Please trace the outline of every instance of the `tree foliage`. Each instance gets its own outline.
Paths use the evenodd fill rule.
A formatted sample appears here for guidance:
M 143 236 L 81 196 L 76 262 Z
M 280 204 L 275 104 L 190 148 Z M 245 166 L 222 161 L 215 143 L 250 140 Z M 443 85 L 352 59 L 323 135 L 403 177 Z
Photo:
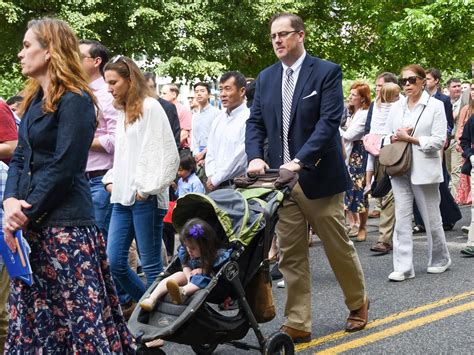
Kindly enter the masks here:
M 146 65 L 155 69 L 161 74 L 185 81 L 196 78 L 217 77 L 225 70 L 241 70 L 245 75 L 255 77 L 261 69 L 275 61 L 269 38 L 268 19 L 276 12 L 285 11 L 297 13 L 304 19 L 306 28 L 306 48 L 308 52 L 341 64 L 347 77 L 369 74 L 379 70 L 398 72 L 401 67 L 409 63 L 418 63 L 425 66 L 435 66 L 448 71 L 459 69 L 468 74 L 474 56 L 472 32 L 474 0 L 368 0 L 364 1 L 342 0 L 295 1 L 291 0 L 257 1 L 202 0 L 186 1 L 152 0 L 28 0 L 0 1 L 0 36 L 2 43 L 0 47 L 0 74 L 3 79 L 14 77 L 16 58 L 28 20 L 45 16 L 54 16 L 65 20 L 74 28 L 79 37 L 100 40 L 115 53 L 147 59 Z

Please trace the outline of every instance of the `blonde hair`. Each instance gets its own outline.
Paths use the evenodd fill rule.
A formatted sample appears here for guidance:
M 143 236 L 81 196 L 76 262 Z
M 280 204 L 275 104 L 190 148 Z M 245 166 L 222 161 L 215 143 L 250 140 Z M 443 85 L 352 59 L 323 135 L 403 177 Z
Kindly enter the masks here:
M 391 103 L 396 102 L 398 98 L 400 93 L 400 88 L 398 84 L 393 83 L 389 82 L 384 84 L 383 85 L 380 91 L 379 97 L 377 99 L 377 105 L 379 108 L 381 103 Z
M 144 75 L 132 59 L 124 56 L 116 56 L 107 63 L 104 68 L 104 72 L 112 70 L 116 72 L 121 77 L 130 81 L 130 85 L 125 100 L 115 99 L 115 106 L 121 109 L 125 112 L 125 119 L 127 124 L 132 124 L 139 119 L 143 112 L 143 103 L 146 97 L 152 97 L 156 96 L 148 86 Z
M 48 73 L 50 81 L 43 105 L 43 111 L 47 113 L 54 112 L 59 101 L 66 91 L 68 91 L 79 94 L 87 93 L 96 105 L 96 99 L 88 85 L 87 79 L 81 63 L 79 52 L 78 41 L 72 29 L 63 21 L 52 18 L 44 18 L 36 20 L 31 20 L 26 27 L 33 32 L 41 47 L 48 50 L 50 57 L 48 68 Z M 29 105 L 40 89 L 40 83 L 35 78 L 29 78 L 24 89 L 24 99 L 19 109 L 20 114 L 24 114 Z

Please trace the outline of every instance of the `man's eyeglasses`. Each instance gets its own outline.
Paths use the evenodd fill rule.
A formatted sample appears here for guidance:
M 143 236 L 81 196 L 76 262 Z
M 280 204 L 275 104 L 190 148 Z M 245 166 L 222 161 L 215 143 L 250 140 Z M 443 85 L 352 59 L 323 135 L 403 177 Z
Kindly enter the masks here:
M 93 57 L 80 54 L 81 61 L 82 60 L 88 58 L 92 59 L 96 59 Z
M 415 84 L 418 78 L 423 79 L 419 76 L 409 76 L 411 77 L 404 78 L 400 78 L 399 81 L 399 85 L 403 87 L 403 86 L 407 85 L 407 83 L 411 84 L 411 85 Z
M 291 33 L 297 33 L 301 31 L 294 30 L 292 31 L 283 31 L 271 34 L 270 36 L 270 40 L 272 41 L 276 40 L 277 37 L 281 39 L 284 39 L 288 37 Z

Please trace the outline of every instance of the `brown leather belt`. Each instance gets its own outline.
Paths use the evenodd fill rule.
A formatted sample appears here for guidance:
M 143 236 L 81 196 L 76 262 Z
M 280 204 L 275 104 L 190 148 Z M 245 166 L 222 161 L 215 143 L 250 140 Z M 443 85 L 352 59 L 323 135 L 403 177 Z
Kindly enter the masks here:
M 86 178 L 89 180 L 90 180 L 96 177 L 104 176 L 108 171 L 109 170 L 97 170 L 93 171 L 90 171 L 85 173 Z

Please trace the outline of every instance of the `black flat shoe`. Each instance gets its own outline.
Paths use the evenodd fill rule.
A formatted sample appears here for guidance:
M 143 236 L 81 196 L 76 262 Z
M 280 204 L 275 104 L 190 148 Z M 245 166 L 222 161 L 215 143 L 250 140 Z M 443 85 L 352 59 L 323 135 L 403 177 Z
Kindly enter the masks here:
M 443 227 L 444 231 L 449 231 L 453 230 L 455 224 L 453 223 L 449 223 L 447 224 L 443 224 Z
M 413 234 L 418 234 L 426 232 L 425 228 L 423 228 L 425 227 L 421 225 L 417 225 L 413 227 Z

